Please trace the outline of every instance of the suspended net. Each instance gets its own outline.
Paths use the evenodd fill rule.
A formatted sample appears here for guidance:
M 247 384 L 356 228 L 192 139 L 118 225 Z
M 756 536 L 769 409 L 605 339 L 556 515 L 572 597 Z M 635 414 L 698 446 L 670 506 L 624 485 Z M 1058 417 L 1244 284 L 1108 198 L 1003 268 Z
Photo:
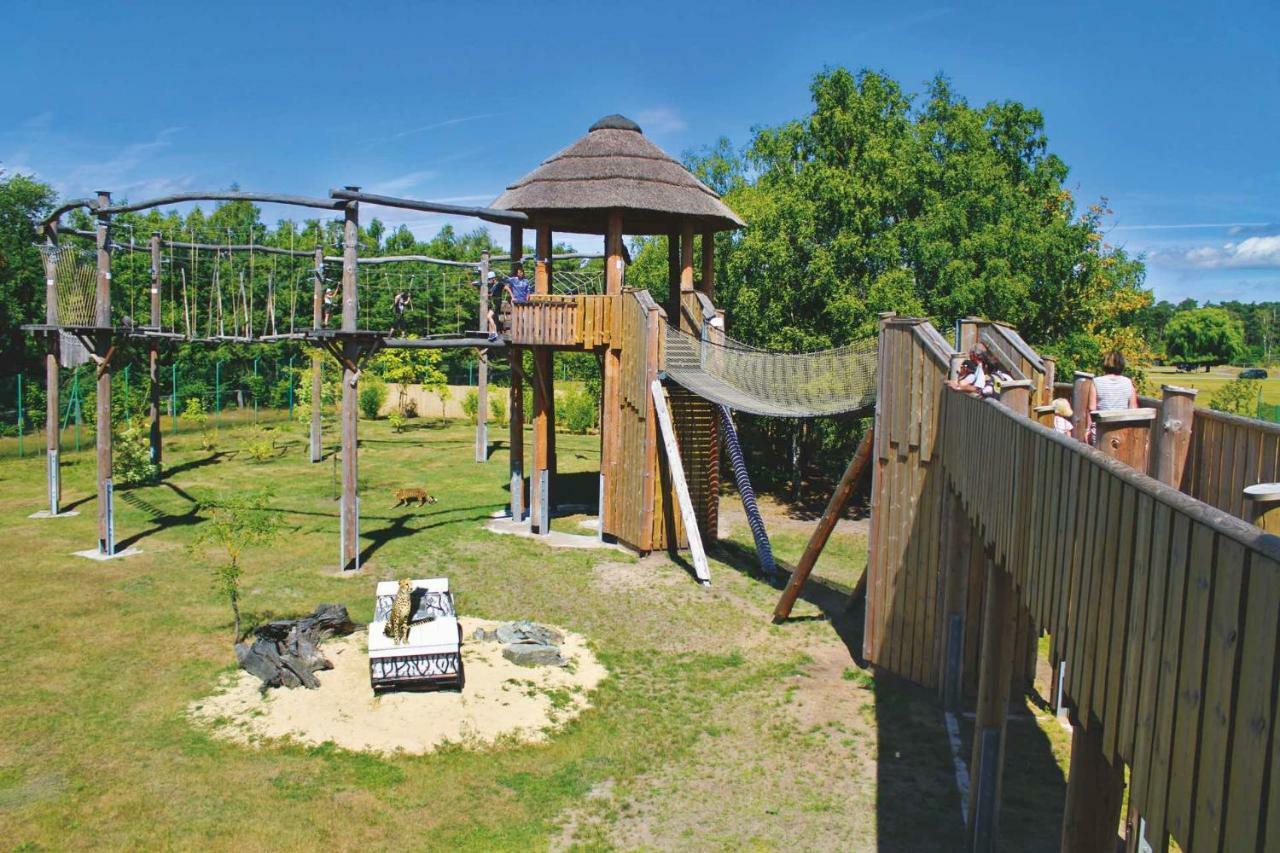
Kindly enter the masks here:
M 46 269 L 52 268 L 54 279 L 59 324 L 74 326 L 96 326 L 97 299 L 96 294 L 97 261 L 95 250 L 76 249 L 67 245 L 40 245 L 41 253 L 45 256 L 47 263 Z
M 769 416 L 792 417 L 827 416 L 866 408 L 874 404 L 877 357 L 877 339 L 869 338 L 837 348 L 807 353 L 772 353 L 726 338 L 722 341 L 705 340 L 670 326 L 666 330 L 665 370 L 670 378 L 702 397 L 737 411 Z

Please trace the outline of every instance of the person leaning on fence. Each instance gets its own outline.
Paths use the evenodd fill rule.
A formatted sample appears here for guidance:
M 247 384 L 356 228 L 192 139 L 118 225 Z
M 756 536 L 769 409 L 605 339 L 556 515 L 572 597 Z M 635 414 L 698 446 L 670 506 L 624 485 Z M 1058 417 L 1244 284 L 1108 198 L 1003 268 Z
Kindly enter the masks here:
M 1112 350 L 1103 360 L 1103 374 L 1092 379 L 1088 396 L 1088 410 L 1090 417 L 1088 440 L 1093 444 L 1096 434 L 1093 412 L 1130 409 L 1139 407 L 1136 389 L 1131 379 L 1124 375 L 1126 364 L 1123 354 L 1118 350 Z
M 998 392 L 997 382 L 1004 376 L 994 366 L 988 350 L 985 344 L 978 342 L 971 349 L 968 357 L 962 364 L 956 379 L 949 381 L 948 385 L 953 389 L 977 396 L 986 397 L 995 396 Z
M 410 293 L 406 291 L 399 291 L 394 295 L 392 306 L 392 323 L 388 335 L 393 336 L 405 334 L 405 314 L 412 306 Z
M 513 304 L 523 304 L 528 302 L 531 289 L 529 281 L 525 278 L 523 265 L 518 263 L 514 266 L 512 275 L 506 280 L 505 288 Z

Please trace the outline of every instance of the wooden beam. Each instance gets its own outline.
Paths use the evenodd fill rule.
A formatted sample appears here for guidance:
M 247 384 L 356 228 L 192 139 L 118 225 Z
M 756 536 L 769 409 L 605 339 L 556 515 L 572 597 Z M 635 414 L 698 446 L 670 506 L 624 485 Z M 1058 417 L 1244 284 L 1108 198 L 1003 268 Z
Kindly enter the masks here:
M 602 358 L 602 394 L 600 408 L 600 446 L 601 454 L 598 508 L 599 537 L 602 541 L 613 529 L 613 502 L 609 500 L 610 489 L 615 485 L 621 447 L 619 432 L 621 425 L 618 416 L 618 408 L 621 368 L 621 350 L 611 346 L 605 348 Z M 605 247 L 605 294 L 618 297 L 622 291 L 625 270 L 622 212 L 610 211 L 607 224 Z M 638 352 L 627 357 L 641 357 Z
M 507 353 L 510 373 L 509 424 L 510 508 L 512 519 L 518 522 L 524 518 L 526 506 L 524 491 L 524 401 L 522 348 L 512 346 Z M 512 225 L 510 236 L 510 257 L 512 274 L 516 265 L 521 263 L 523 248 L 523 228 Z
M 710 585 L 709 569 L 686 480 L 663 387 L 660 381 L 655 380 L 649 385 L 660 429 L 671 479 L 676 495 L 689 544 L 696 578 L 704 585 Z M 670 546 L 674 550 L 676 542 L 670 542 Z
M 345 573 L 359 570 L 358 455 L 358 372 L 352 368 L 361 360 L 360 343 L 352 338 L 343 338 L 342 351 L 345 363 L 343 370 L 341 423 L 342 487 L 341 502 L 341 568 Z M 349 202 L 344 210 L 344 259 L 342 273 L 342 330 L 348 332 L 356 331 L 358 316 L 358 263 L 359 215 L 357 202 Z
M 349 187 L 344 189 L 330 189 L 330 195 L 334 198 L 396 208 L 476 217 L 488 221 L 500 224 L 523 226 L 531 221 L 525 213 L 497 209 L 465 206 L 367 193 Z
M 322 460 L 322 424 L 321 419 L 323 388 L 323 355 L 313 348 L 311 354 L 311 400 L 309 442 L 310 461 L 315 464 Z M 323 248 L 317 247 L 314 251 L 312 329 L 321 328 L 323 313 Z
M 707 296 L 709 300 L 714 300 L 715 280 L 714 255 L 714 232 L 707 231 L 701 235 L 701 292 Z
M 96 417 L 97 504 L 98 510 L 98 545 L 100 553 L 106 555 L 115 554 L 113 516 L 111 382 L 112 373 L 109 360 L 101 362 L 97 374 Z M 97 255 L 96 309 L 95 323 L 101 327 L 111 326 L 111 292 L 110 215 L 99 212 L 96 225 Z M 98 209 L 102 210 L 110 205 L 110 194 L 101 191 L 98 195 Z M 98 355 L 111 345 L 109 338 L 93 341 Z
M 477 419 L 475 441 L 475 461 L 479 463 L 487 462 L 488 456 L 488 354 L 486 349 L 478 349 L 477 392 Z M 488 330 L 489 288 L 487 280 L 489 272 L 489 253 L 487 249 L 482 251 L 479 272 L 480 277 L 478 328 Z M 494 306 L 495 311 L 500 306 Z
M 46 468 L 48 511 L 52 515 L 57 515 L 60 507 L 60 458 L 59 379 L 60 335 L 50 332 L 46 337 Z M 46 282 L 46 324 L 53 326 L 58 325 L 58 315 L 56 285 L 56 263 L 51 255 L 44 255 Z
M 537 345 L 534 349 L 534 469 L 530 487 L 530 527 L 532 532 L 542 534 L 550 533 L 552 490 L 555 462 L 554 351 L 548 347 Z M 536 293 L 547 294 L 551 292 L 553 271 L 552 250 L 552 232 L 549 225 L 539 224 L 536 230 L 537 271 L 534 284 Z
M 669 324 L 678 326 L 680 313 L 680 236 L 678 232 L 668 233 L 668 283 L 669 291 L 666 306 L 667 320 Z
M 102 198 L 104 194 L 100 193 L 96 209 L 97 213 L 108 215 L 138 211 L 166 205 L 196 201 L 244 201 L 279 204 L 335 210 L 344 208 L 346 203 L 342 200 L 317 198 L 283 194 L 237 191 L 196 191 L 171 194 L 138 202 L 110 206 L 109 199 L 104 205 Z
M 776 606 L 773 615 L 773 622 L 777 624 L 788 618 L 799 595 L 838 521 L 868 467 L 874 442 L 874 426 L 865 433 L 832 496 L 811 537 Z
M 943 506 L 942 534 L 945 538 L 939 555 L 942 590 L 942 627 L 939 693 L 945 710 L 958 712 L 961 708 L 964 691 L 964 671 L 966 632 L 966 616 L 969 592 L 968 580 L 975 567 L 971 562 L 973 530 L 958 494 L 947 488 Z
M 1077 371 L 1073 377 L 1072 407 L 1073 411 L 1073 429 L 1072 436 L 1080 441 L 1085 441 L 1089 427 L 1088 394 L 1093 375 L 1088 373 Z

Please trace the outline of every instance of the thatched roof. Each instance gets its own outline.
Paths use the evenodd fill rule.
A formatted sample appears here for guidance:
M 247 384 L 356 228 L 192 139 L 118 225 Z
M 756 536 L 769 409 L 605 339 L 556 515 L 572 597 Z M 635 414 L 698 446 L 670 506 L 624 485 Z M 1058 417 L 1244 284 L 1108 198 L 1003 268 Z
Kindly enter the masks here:
M 663 234 L 678 231 L 686 221 L 692 220 L 696 231 L 722 231 L 745 226 L 717 194 L 647 139 L 636 123 L 620 115 L 610 115 L 596 122 L 584 137 L 542 163 L 538 168 L 513 183 L 491 204 L 493 208 L 525 212 L 537 223 L 550 224 L 555 231 L 604 234 L 609 210 L 622 210 L 624 234 Z

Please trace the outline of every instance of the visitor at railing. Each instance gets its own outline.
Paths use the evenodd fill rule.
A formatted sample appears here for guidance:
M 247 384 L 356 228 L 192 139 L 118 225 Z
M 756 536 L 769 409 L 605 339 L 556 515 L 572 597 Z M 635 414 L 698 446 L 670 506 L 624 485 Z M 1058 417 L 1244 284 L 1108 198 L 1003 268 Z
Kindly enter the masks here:
M 985 343 L 977 342 L 971 349 L 968 357 L 962 364 L 957 377 L 947 383 L 952 389 L 977 396 L 986 397 L 995 396 L 999 391 L 999 383 L 1010 379 L 1010 375 L 998 369 Z
M 525 278 L 523 265 L 518 263 L 514 266 L 513 273 L 506 281 L 505 288 L 513 304 L 523 304 L 527 302 L 532 289 L 529 281 Z
M 1073 419 L 1074 413 L 1070 402 L 1065 398 L 1056 398 L 1053 403 L 1053 429 L 1067 436 L 1071 436 L 1074 430 Z
M 1088 398 L 1089 425 L 1088 440 L 1090 444 L 1096 443 L 1096 429 L 1093 416 L 1094 412 L 1138 408 L 1139 404 L 1136 389 L 1131 379 L 1124 375 L 1126 364 L 1123 354 L 1117 350 L 1112 350 L 1103 360 L 1103 374 L 1094 378 L 1091 383 Z
M 408 291 L 401 290 L 394 295 L 392 306 L 392 312 L 393 320 L 388 334 L 391 338 L 400 335 L 404 335 L 406 329 L 405 316 L 408 309 L 412 307 L 411 296 Z

